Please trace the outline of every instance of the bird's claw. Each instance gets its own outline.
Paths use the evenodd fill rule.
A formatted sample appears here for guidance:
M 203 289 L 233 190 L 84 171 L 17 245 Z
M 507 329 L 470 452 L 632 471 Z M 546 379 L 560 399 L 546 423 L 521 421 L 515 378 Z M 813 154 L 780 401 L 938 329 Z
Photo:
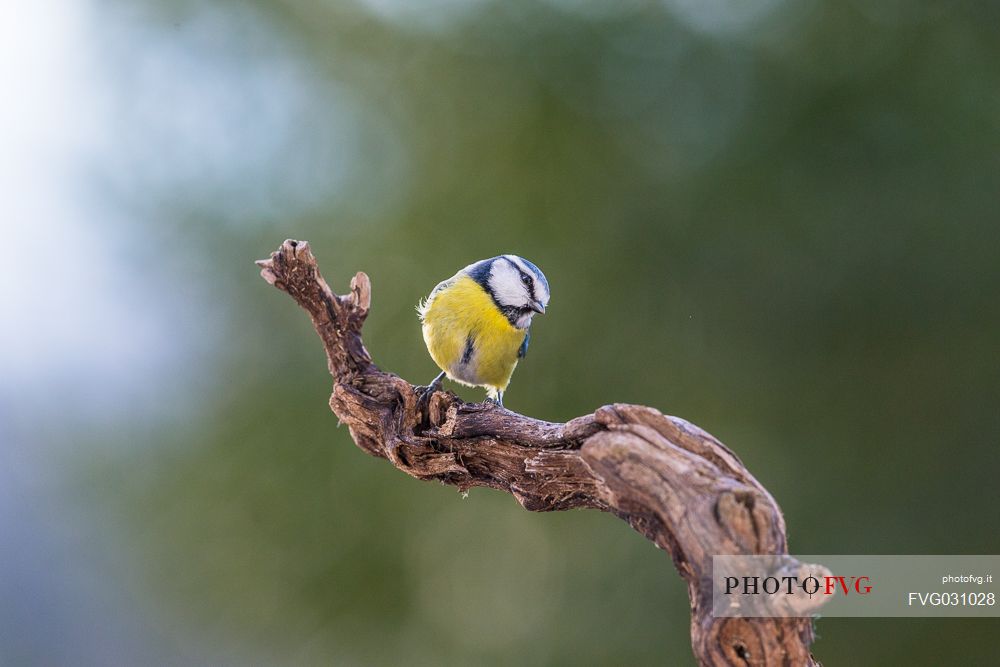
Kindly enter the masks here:
M 428 385 L 420 385 L 413 387 L 418 396 L 417 404 L 422 413 L 429 402 L 432 395 L 437 391 L 442 390 L 443 371 Z

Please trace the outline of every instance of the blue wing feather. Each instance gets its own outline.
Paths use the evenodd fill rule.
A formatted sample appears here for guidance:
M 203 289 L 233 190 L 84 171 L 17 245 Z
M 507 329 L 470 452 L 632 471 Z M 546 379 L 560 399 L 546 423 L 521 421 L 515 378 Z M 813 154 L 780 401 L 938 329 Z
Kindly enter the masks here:
M 521 345 L 518 350 L 517 355 L 518 358 L 525 358 L 530 339 L 530 331 L 525 333 L 525 337 Z

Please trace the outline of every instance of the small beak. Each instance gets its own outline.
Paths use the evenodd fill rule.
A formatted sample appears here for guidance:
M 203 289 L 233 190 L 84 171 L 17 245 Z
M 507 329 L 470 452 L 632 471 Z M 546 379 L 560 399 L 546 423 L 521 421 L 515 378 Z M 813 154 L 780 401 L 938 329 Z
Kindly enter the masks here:
M 529 308 L 534 311 L 540 314 L 545 314 L 545 306 L 538 301 L 531 301 Z

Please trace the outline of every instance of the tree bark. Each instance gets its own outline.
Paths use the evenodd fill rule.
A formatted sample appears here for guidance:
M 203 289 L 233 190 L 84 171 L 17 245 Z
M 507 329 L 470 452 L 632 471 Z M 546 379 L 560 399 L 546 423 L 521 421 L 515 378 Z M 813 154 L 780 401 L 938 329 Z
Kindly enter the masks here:
M 350 293 L 340 297 L 330 291 L 306 242 L 286 240 L 270 259 L 258 261 L 263 279 L 287 293 L 308 312 L 324 346 L 334 384 L 330 406 L 360 448 L 418 479 L 444 482 L 464 490 L 480 485 L 508 492 L 528 511 L 549 511 L 585 507 L 613 513 L 672 556 L 674 566 L 687 583 L 691 609 L 691 641 L 694 654 L 701 666 L 818 665 L 809 650 L 813 637 L 811 618 L 716 618 L 712 616 L 711 570 L 713 554 L 787 554 L 784 518 L 774 500 L 729 448 L 695 425 L 642 406 L 613 404 L 565 423 L 551 423 L 524 416 L 492 404 L 469 404 L 447 391 L 428 392 L 376 367 L 362 341 L 361 330 L 370 307 L 371 289 L 368 275 L 358 272 L 352 280 Z

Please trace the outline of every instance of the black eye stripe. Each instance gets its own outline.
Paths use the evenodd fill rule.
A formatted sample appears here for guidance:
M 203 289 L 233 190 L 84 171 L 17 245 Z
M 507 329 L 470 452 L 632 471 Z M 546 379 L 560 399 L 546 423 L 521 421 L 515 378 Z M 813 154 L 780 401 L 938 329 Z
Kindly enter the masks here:
M 520 274 L 521 280 L 528 289 L 529 294 L 531 299 L 533 300 L 536 298 L 535 293 L 535 288 L 533 279 L 527 274 L 519 270 Z

